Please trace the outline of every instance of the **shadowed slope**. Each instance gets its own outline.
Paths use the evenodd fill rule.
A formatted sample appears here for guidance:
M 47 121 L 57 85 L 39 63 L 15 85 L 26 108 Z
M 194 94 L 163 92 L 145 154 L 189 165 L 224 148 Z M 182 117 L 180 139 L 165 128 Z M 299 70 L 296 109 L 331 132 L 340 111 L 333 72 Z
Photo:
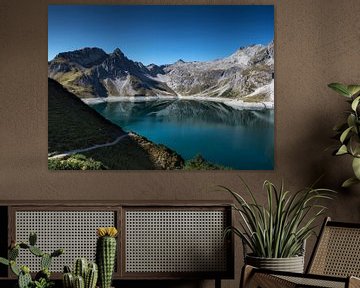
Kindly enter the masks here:
M 109 121 L 89 107 L 73 94 L 64 89 L 60 84 L 49 78 L 48 87 L 48 120 L 49 124 L 48 131 L 48 151 L 49 155 L 59 154 L 63 152 L 90 147 L 96 145 L 113 142 L 117 137 L 127 134 L 121 128 Z M 135 169 L 139 170 L 148 169 L 181 169 L 184 163 L 183 159 L 175 152 L 162 145 L 158 145 L 138 135 L 130 134 L 123 140 L 112 146 L 99 148 L 82 153 L 85 157 L 70 156 L 60 159 L 49 159 L 49 168 L 54 170 L 95 169 Z

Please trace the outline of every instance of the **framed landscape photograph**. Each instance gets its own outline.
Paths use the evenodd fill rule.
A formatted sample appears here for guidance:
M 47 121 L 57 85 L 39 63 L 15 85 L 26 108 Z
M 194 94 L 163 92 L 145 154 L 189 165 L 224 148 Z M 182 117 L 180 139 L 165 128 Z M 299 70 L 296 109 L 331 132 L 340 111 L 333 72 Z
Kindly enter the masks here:
M 274 170 L 274 7 L 270 5 L 48 5 L 48 166 L 50 170 Z

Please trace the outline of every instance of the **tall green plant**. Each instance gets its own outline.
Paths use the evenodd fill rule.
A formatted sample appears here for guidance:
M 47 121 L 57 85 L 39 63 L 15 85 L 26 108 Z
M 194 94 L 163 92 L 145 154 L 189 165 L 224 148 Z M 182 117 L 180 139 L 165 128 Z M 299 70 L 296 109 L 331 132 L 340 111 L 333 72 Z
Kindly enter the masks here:
M 345 187 L 360 183 L 360 114 L 360 109 L 359 105 L 360 99 L 360 85 L 346 85 L 338 83 L 332 83 L 327 86 L 332 89 L 342 96 L 346 97 L 348 103 L 350 104 L 351 108 L 350 110 L 346 112 L 347 116 L 346 122 L 340 124 L 334 127 L 334 131 L 336 131 L 340 144 L 334 153 L 337 156 L 349 154 L 353 157 L 352 164 L 353 171 L 354 173 L 354 177 L 352 177 L 343 182 L 342 186 Z
M 118 233 L 117 229 L 114 227 L 101 227 L 97 229 L 98 240 L 97 238 L 96 254 L 96 258 L 99 271 L 99 284 L 100 288 L 111 288 L 112 277 L 114 269 L 116 254 L 116 248 L 117 244 L 116 237 Z
M 284 258 L 296 256 L 301 254 L 304 241 L 310 237 L 316 226 L 314 223 L 317 218 L 324 213 L 326 207 L 318 204 L 318 200 L 323 199 L 331 199 L 331 195 L 334 191 L 326 189 L 322 189 L 306 188 L 294 193 L 284 190 L 283 182 L 279 190 L 275 185 L 268 181 L 264 181 L 264 188 L 267 194 L 267 205 L 266 207 L 258 203 L 253 193 L 243 180 L 246 192 L 251 198 L 250 202 L 245 200 L 241 195 L 226 187 L 220 186 L 221 189 L 230 193 L 237 202 L 232 206 L 240 215 L 239 228 L 234 226 L 226 229 L 226 233 L 232 232 L 241 238 L 245 244 L 249 247 L 252 252 L 253 256 L 271 258 Z

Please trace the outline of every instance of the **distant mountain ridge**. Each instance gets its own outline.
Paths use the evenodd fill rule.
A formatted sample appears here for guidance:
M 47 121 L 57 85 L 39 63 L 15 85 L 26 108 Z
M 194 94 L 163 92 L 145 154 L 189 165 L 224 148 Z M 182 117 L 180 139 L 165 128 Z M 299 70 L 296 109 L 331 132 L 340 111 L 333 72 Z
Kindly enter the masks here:
M 201 62 L 197 61 L 187 62 L 180 59 L 173 64 L 163 65 L 150 64 L 146 66 L 141 63 L 128 59 L 119 48 L 108 54 L 100 48 L 86 48 L 69 52 L 60 53 L 52 60 L 48 62 L 48 76 L 56 80 L 73 93 L 83 98 L 117 96 L 153 96 L 157 95 L 178 96 L 200 96 L 234 98 L 240 98 L 252 95 L 259 101 L 273 101 L 272 89 L 259 89 L 273 84 L 274 64 L 274 45 L 272 41 L 267 45 L 254 45 L 240 48 L 228 57 L 211 61 Z M 255 95 L 257 91 L 270 91 L 259 95 Z

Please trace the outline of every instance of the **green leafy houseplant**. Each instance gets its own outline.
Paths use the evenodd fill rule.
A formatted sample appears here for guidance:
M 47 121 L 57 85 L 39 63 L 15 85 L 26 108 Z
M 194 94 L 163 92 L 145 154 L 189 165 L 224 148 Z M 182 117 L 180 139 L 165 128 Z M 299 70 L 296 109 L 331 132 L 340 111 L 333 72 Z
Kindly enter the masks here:
M 360 183 L 360 109 L 359 105 L 360 99 L 360 85 L 346 85 L 338 83 L 332 83 L 327 86 L 329 87 L 341 95 L 347 98 L 347 102 L 350 104 L 351 108 L 347 113 L 347 117 L 346 122 L 342 123 L 333 128 L 337 134 L 336 135 L 340 142 L 340 144 L 334 152 L 336 156 L 349 154 L 353 158 L 352 165 L 354 176 L 346 180 L 341 186 L 346 187 L 356 184 Z
M 228 192 L 235 198 L 236 202 L 233 207 L 240 215 L 239 228 L 235 227 L 229 227 L 225 233 L 232 232 L 242 239 L 244 244 L 248 246 L 252 253 L 252 256 L 267 258 L 285 258 L 298 256 L 302 254 L 304 242 L 314 233 L 315 224 L 315 220 L 324 213 L 326 207 L 318 204 L 318 200 L 325 199 L 331 199 L 334 191 L 327 189 L 323 189 L 305 188 L 295 193 L 285 190 L 283 183 L 279 189 L 269 181 L 264 181 L 264 188 L 267 194 L 267 205 L 264 206 L 258 203 L 248 185 L 242 180 L 244 184 L 246 192 L 251 198 L 251 202 L 245 200 L 241 195 L 226 187 L 219 186 Z

